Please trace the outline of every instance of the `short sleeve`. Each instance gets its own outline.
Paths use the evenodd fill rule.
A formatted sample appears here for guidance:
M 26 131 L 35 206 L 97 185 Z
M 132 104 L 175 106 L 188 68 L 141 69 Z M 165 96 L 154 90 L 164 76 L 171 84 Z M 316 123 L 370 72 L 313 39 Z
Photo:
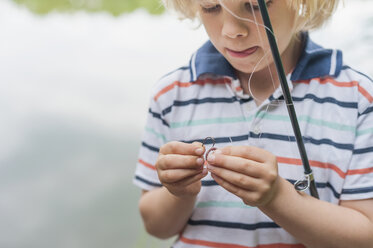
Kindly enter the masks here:
M 358 103 L 358 113 L 354 146 L 353 154 L 346 175 L 340 199 L 343 200 L 357 200 L 373 198 L 373 83 L 369 80 L 365 80 L 360 82 L 359 83 L 358 88 L 360 99 Z
M 134 178 L 133 183 L 138 186 L 144 190 L 151 190 L 158 187 L 162 186 L 160 182 L 155 168 L 155 164 L 158 156 L 159 150 L 162 145 L 166 143 L 167 139 L 168 127 L 169 126 L 162 116 L 162 110 L 158 102 L 153 98 L 152 98 L 150 102 L 147 117 L 146 123 L 140 147 L 136 169 Z

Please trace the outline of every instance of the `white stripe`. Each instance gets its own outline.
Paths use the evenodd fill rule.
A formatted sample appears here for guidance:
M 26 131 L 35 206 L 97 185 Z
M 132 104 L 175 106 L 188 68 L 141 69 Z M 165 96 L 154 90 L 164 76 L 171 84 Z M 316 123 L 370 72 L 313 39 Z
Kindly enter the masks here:
M 331 63 L 329 75 L 333 75 L 331 76 L 335 75 L 337 62 L 337 50 L 333 50 L 333 52 L 331 56 Z

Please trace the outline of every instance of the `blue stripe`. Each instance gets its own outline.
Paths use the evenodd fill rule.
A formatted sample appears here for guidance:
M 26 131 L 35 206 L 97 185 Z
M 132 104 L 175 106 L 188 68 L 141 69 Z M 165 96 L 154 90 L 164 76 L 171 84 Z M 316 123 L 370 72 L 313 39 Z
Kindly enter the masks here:
M 337 143 L 329 139 L 322 139 L 318 140 L 311 137 L 303 137 L 303 141 L 306 143 L 310 143 L 316 145 L 326 144 L 327 145 L 333 146 L 340 149 L 348 150 L 352 151 L 353 149 L 353 145 L 351 144 L 343 144 Z M 287 141 L 294 142 L 296 141 L 295 136 L 290 136 L 275 134 L 267 133 L 263 133 L 257 134 L 250 132 L 250 137 L 253 138 L 266 138 L 276 140 Z
M 189 64 L 190 78 L 191 81 L 194 80 L 194 77 L 192 69 L 192 59 L 190 59 Z
M 333 186 L 328 182 L 324 183 L 320 183 L 316 182 L 316 187 L 319 188 L 329 188 L 332 192 L 335 197 L 335 198 L 339 199 L 341 194 L 337 192 Z
M 188 222 L 189 225 L 197 226 L 200 225 L 204 225 L 217 227 L 228 228 L 236 229 L 251 230 L 263 229 L 274 228 L 282 228 L 273 222 L 261 222 L 253 224 L 240 223 L 236 222 L 224 222 L 220 221 L 202 220 L 194 220 L 190 219 Z
M 342 194 L 354 194 L 369 193 L 373 192 L 373 186 L 369 187 L 360 188 L 352 189 L 344 189 L 342 190 Z
M 329 188 L 332 192 L 335 198 L 338 199 L 339 199 L 341 194 L 336 191 L 334 187 L 329 183 L 331 182 L 325 182 L 327 183 L 321 182 L 315 182 L 317 188 L 323 189 L 324 188 Z M 297 180 L 285 179 L 288 181 L 292 184 L 294 184 L 296 181 Z
M 360 114 L 359 112 L 359 116 L 367 114 L 373 112 L 373 107 L 371 107 L 367 108 L 363 113 Z
M 158 152 L 157 153 L 159 152 L 159 148 L 157 147 L 152 146 L 144 142 L 142 142 L 141 145 L 146 148 L 154 152 Z
M 149 112 L 153 117 L 162 121 L 162 124 L 168 127 L 170 127 L 168 123 L 161 117 L 161 114 L 157 113 L 152 111 L 150 107 L 149 110 Z
M 247 140 L 250 137 L 247 135 L 243 135 L 241 136 L 223 137 L 214 137 L 215 143 L 219 144 L 222 143 L 226 143 L 235 142 Z M 191 143 L 195 142 L 199 142 L 203 143 L 205 139 L 195 139 L 197 140 L 182 141 L 180 142 Z M 210 140 L 205 141 L 205 144 L 212 144 L 212 140 L 208 139 Z
M 295 136 L 290 136 L 268 133 L 262 133 L 256 134 L 250 131 L 249 135 L 245 135 L 228 137 L 217 137 L 213 139 L 215 139 L 215 143 L 219 144 L 220 143 L 226 143 L 242 141 L 247 140 L 249 137 L 252 138 L 258 139 L 265 138 L 273 140 L 278 140 L 290 142 L 295 142 Z M 310 137 L 303 137 L 303 139 L 305 143 L 307 142 L 316 145 L 321 145 L 323 144 L 332 146 L 339 149 L 347 150 L 352 151 L 353 149 L 353 144 L 345 144 L 337 143 L 329 139 L 322 139 L 318 140 Z M 184 141 L 180 141 L 183 142 L 188 143 L 192 143 L 196 141 L 198 142 L 202 142 L 205 140 L 203 139 L 196 139 L 198 140 Z M 213 141 L 209 140 L 204 143 L 207 144 L 211 144 L 212 142 Z
M 367 75 L 348 66 L 346 65 L 342 67 L 343 71 L 345 69 L 350 69 L 359 74 L 365 77 L 371 81 L 373 84 L 373 79 L 371 78 Z
M 163 116 L 171 112 L 172 111 L 172 107 L 184 107 L 192 104 L 199 105 L 197 104 L 214 103 L 229 103 L 238 102 L 241 104 L 248 102 L 253 100 L 253 98 L 244 99 L 238 98 L 234 96 L 235 97 L 225 98 L 214 98 L 210 97 L 208 98 L 196 99 L 196 98 L 184 101 L 174 101 L 173 105 L 170 106 L 161 111 Z M 294 97 L 292 98 L 294 102 L 301 102 L 305 100 L 306 99 L 310 99 L 318 103 L 328 103 L 335 104 L 339 106 L 344 108 L 348 108 L 357 109 L 358 106 L 356 102 L 345 102 L 339 101 L 334 98 L 330 97 L 320 98 L 312 94 L 308 94 L 303 97 Z M 275 100 L 272 95 L 269 100 L 273 101 L 274 100 Z M 279 99 L 283 99 L 282 95 Z
M 218 186 L 219 184 L 214 180 L 202 180 L 202 186 L 208 187 L 209 186 Z
M 135 179 L 149 185 L 157 187 L 162 187 L 162 186 L 161 184 L 149 181 L 137 175 L 136 174 Z
M 338 199 L 339 199 L 341 194 L 337 192 L 333 186 L 328 182 L 324 183 L 320 182 L 316 182 L 316 187 L 321 189 L 324 188 L 329 188 L 332 192 L 335 198 Z M 213 180 L 202 180 L 202 186 L 207 187 L 212 186 L 216 186 L 220 185 L 215 181 Z M 285 179 L 288 181 L 292 184 L 293 184 L 297 181 L 295 180 L 289 179 Z
M 305 100 L 306 99 L 310 99 L 318 103 L 330 103 L 335 104 L 339 106 L 344 108 L 348 108 L 357 109 L 358 106 L 356 102 L 345 102 L 339 101 L 334 98 L 331 97 L 319 98 L 313 94 L 307 94 L 303 97 L 292 97 L 293 101 L 296 102 L 301 102 Z
M 362 154 L 366 153 L 373 152 L 373 147 L 369 147 L 365 148 L 357 149 L 353 150 L 353 154 Z
M 231 103 L 238 102 L 241 104 L 248 102 L 253 100 L 253 98 L 243 99 L 238 98 L 234 96 L 235 97 L 226 98 L 220 97 L 222 98 L 217 98 L 207 97 L 209 98 L 196 99 L 196 98 L 184 101 L 174 101 L 172 105 L 162 110 L 162 114 L 163 116 L 171 112 L 173 107 L 184 107 L 192 104 L 196 105 L 208 103 Z

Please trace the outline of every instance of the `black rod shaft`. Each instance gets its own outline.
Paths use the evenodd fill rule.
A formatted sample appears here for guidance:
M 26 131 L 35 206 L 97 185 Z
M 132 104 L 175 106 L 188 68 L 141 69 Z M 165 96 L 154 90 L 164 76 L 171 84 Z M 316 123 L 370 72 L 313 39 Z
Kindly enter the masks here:
M 283 66 L 273 30 L 266 5 L 265 0 L 258 0 L 259 5 L 263 22 L 266 28 L 266 32 L 276 67 L 280 82 L 284 97 L 287 107 L 293 130 L 296 140 L 298 149 L 300 154 L 304 169 L 306 175 L 312 174 L 312 170 L 309 163 L 302 136 L 292 99 L 283 67 Z M 313 176 L 312 175 L 310 185 L 310 192 L 313 197 L 318 198 L 319 197 Z

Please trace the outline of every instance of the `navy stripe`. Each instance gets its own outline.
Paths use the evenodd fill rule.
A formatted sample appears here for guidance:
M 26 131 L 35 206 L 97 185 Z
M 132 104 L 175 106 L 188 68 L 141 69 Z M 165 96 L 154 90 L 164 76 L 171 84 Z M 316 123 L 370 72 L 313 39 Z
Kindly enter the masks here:
M 163 116 L 171 112 L 172 111 L 172 107 L 184 107 L 192 104 L 199 105 L 197 104 L 214 103 L 229 103 L 238 102 L 241 104 L 248 102 L 253 100 L 253 98 L 244 99 L 238 98 L 234 96 L 235 97 L 225 98 L 211 98 L 213 97 L 198 99 L 192 99 L 184 101 L 174 101 L 172 105 L 162 110 L 162 114 Z M 303 97 L 292 97 L 293 101 L 296 102 L 301 102 L 307 99 L 310 99 L 316 102 L 321 104 L 326 103 L 336 104 L 337 105 L 344 108 L 348 108 L 357 109 L 358 105 L 356 102 L 345 102 L 339 101 L 334 98 L 330 97 L 320 98 L 312 94 L 308 94 Z M 275 100 L 272 95 L 269 100 Z
M 317 188 L 323 189 L 324 188 L 329 188 L 332 192 L 335 198 L 338 199 L 339 199 L 341 194 L 336 191 L 334 187 L 329 183 L 331 182 L 325 182 L 327 183 L 321 182 L 315 182 Z M 296 181 L 297 180 L 285 179 L 288 181 L 292 184 L 294 184 Z
M 253 98 L 243 99 L 238 98 L 234 96 L 235 97 L 223 98 L 224 97 L 219 98 L 207 97 L 209 98 L 196 99 L 196 98 L 184 101 L 174 101 L 172 105 L 162 110 L 162 114 L 163 116 L 171 112 L 173 107 L 184 107 L 192 104 L 196 105 L 208 103 L 231 103 L 238 102 L 241 104 L 248 102 L 253 100 Z
M 212 98 L 208 97 L 210 98 L 196 99 L 192 99 L 185 101 L 174 101 L 172 105 L 163 110 L 161 114 L 165 115 L 172 111 L 172 107 L 179 107 L 186 106 L 192 104 L 199 105 L 197 104 L 214 103 L 232 103 L 238 100 L 237 99 L 236 97 L 224 98 Z
M 335 198 L 338 199 L 339 199 L 341 194 L 337 192 L 333 186 L 328 182 L 324 183 L 320 182 L 316 182 L 316 187 L 321 189 L 324 188 L 329 188 L 332 192 Z M 202 186 L 207 187 L 212 186 L 216 186 L 220 185 L 215 181 L 213 180 L 202 180 Z M 295 180 L 289 179 L 285 179 L 288 181 L 292 184 L 293 184 L 297 181 Z
M 215 143 L 219 144 L 220 143 L 225 143 L 242 141 L 246 140 L 250 137 L 251 138 L 259 139 L 261 138 L 265 138 L 273 140 L 278 140 L 290 142 L 295 142 L 295 136 L 290 136 L 268 133 L 262 133 L 256 134 L 250 131 L 249 135 L 245 135 L 228 137 L 218 137 L 213 139 L 215 139 Z M 307 142 L 316 145 L 329 145 L 339 149 L 352 151 L 353 149 L 353 144 L 345 144 L 337 143 L 329 139 L 320 139 L 320 140 L 309 137 L 303 137 L 304 142 L 307 143 Z M 199 140 L 184 141 L 180 141 L 183 142 L 188 143 L 192 143 L 196 141 L 201 143 L 205 140 L 203 139 L 197 139 Z M 204 143 L 207 144 L 211 144 L 213 140 L 208 140 Z
M 141 145 L 146 148 L 154 152 L 158 152 L 157 153 L 159 152 L 159 148 L 157 147 L 152 146 L 144 142 L 142 142 Z
M 343 71 L 345 69 L 350 69 L 359 74 L 367 78 L 368 79 L 372 82 L 373 82 L 373 79 L 371 78 L 367 75 L 348 66 L 346 65 L 342 67 Z
M 373 147 L 369 147 L 365 148 L 357 149 L 353 150 L 353 154 L 362 154 L 366 153 L 373 152 Z
M 215 143 L 228 143 L 232 141 L 233 142 L 243 141 L 248 139 L 250 137 L 247 135 L 243 135 L 241 136 L 223 137 L 214 137 Z M 198 140 L 181 141 L 182 142 L 188 143 L 199 142 L 207 144 L 212 144 L 212 140 L 210 139 L 209 139 L 204 142 L 205 139 L 196 139 Z
M 149 181 L 137 175 L 136 174 L 135 179 L 149 185 L 158 187 L 162 187 L 162 186 L 161 184 Z
M 209 186 L 218 186 L 219 184 L 214 180 L 202 180 L 202 186 L 208 187 Z
M 306 143 L 310 143 L 315 145 L 319 145 L 324 144 L 329 145 L 335 147 L 339 149 L 349 150 L 353 151 L 353 145 L 351 144 L 343 144 L 337 143 L 329 139 L 322 139 L 318 140 L 311 137 L 303 137 L 303 141 Z M 287 141 L 294 142 L 296 141 L 295 136 L 289 136 L 276 134 L 266 133 L 261 133 L 257 134 L 250 132 L 250 137 L 253 138 L 264 138 L 276 140 Z
M 373 112 L 373 107 L 371 107 L 367 108 L 363 113 L 360 114 L 359 112 L 359 116 L 367 114 Z
M 149 112 L 153 117 L 162 121 L 162 124 L 168 127 L 170 127 L 168 123 L 161 117 L 161 114 L 157 113 L 152 111 L 150 107 L 149 110 Z
M 373 186 L 369 187 L 360 188 L 352 189 L 344 189 L 342 190 L 342 194 L 354 194 L 369 193 L 373 192 Z
M 331 97 L 319 98 L 313 94 L 307 94 L 303 97 L 292 97 L 293 101 L 296 102 L 301 102 L 305 100 L 306 99 L 310 99 L 318 103 L 330 103 L 335 104 L 341 107 L 357 109 L 358 106 L 356 102 L 345 102 L 339 101 L 334 98 Z
M 184 70 L 182 71 L 187 70 L 188 70 L 191 68 L 188 66 L 184 66 L 180 67 L 162 76 L 161 79 L 162 79 L 180 70 Z
M 193 55 L 189 62 L 189 67 L 190 75 L 190 79 L 191 81 L 195 79 L 194 78 L 192 67 L 192 61 Z
M 318 140 L 311 137 L 303 137 L 304 142 L 306 143 L 308 142 L 315 145 L 321 145 L 323 144 L 333 146 L 339 149 L 347 150 L 352 151 L 354 146 L 353 144 L 345 144 L 337 143 L 329 139 L 322 139 Z M 294 138 L 295 140 L 295 137 Z
M 184 106 L 192 104 L 199 105 L 197 104 L 214 103 L 232 103 L 238 100 L 237 99 L 236 97 L 225 98 L 221 97 L 222 98 L 217 98 L 207 97 L 209 98 L 196 99 L 192 99 L 185 101 L 174 101 L 173 106 L 178 106 L 176 107 Z
M 320 183 L 316 182 L 316 187 L 319 188 L 329 188 L 332 192 L 335 197 L 335 198 L 339 199 L 341 194 L 337 192 L 333 186 L 328 182 L 324 183 Z
M 234 222 L 213 221 L 209 220 L 194 220 L 190 219 L 188 222 L 189 225 L 197 226 L 200 225 L 204 225 L 217 227 L 230 228 L 234 229 L 253 230 L 261 229 L 276 228 L 282 228 L 273 222 L 261 222 L 253 224 L 249 224 Z

